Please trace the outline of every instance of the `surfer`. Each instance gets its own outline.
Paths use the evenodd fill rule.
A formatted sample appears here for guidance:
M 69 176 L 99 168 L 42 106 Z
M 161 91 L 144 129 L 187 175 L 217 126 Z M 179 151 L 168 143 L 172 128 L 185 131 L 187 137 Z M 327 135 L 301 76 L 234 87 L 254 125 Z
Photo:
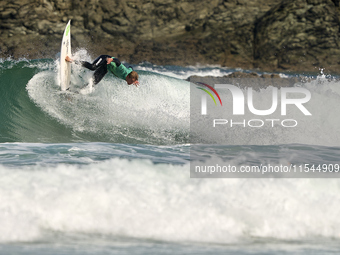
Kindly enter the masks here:
M 92 62 L 94 63 L 90 63 L 86 61 L 74 61 L 68 56 L 64 59 L 69 62 L 75 62 L 76 64 L 80 64 L 84 67 L 90 70 L 95 71 L 93 77 L 94 85 L 98 84 L 106 74 L 109 71 L 117 77 L 126 81 L 129 85 L 133 84 L 137 87 L 139 86 L 138 77 L 138 73 L 131 68 L 133 67 L 125 67 L 117 58 L 106 55 L 101 55 Z

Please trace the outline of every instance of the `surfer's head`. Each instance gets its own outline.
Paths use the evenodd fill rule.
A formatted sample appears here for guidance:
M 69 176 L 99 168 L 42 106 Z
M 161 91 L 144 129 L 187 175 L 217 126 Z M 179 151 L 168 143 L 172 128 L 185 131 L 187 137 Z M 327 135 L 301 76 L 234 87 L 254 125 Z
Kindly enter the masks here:
M 130 72 L 126 77 L 126 80 L 129 85 L 130 85 L 136 82 L 137 80 L 138 82 L 138 73 L 135 71 Z

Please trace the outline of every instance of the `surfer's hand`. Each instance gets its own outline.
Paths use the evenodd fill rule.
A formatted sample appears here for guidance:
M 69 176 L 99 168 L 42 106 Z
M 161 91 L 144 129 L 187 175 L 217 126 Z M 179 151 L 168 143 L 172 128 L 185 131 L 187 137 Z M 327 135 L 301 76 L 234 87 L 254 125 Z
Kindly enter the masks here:
M 68 56 L 66 56 L 65 60 L 68 62 L 72 62 L 72 59 Z
M 134 81 L 136 82 L 131 83 L 137 87 L 139 87 L 140 84 L 139 81 Z
M 107 63 L 108 65 L 114 60 L 112 58 L 107 58 Z

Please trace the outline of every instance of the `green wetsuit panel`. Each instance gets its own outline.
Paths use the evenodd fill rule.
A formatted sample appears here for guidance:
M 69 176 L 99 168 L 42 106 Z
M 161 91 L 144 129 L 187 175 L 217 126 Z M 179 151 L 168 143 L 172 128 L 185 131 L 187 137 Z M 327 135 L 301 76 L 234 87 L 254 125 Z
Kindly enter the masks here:
M 108 65 L 107 66 L 108 70 L 114 74 L 117 77 L 121 79 L 126 80 L 126 76 L 132 72 L 133 70 L 132 68 L 128 68 L 121 64 L 117 67 L 116 63 L 114 62 L 112 62 Z M 113 56 L 112 58 L 114 58 Z

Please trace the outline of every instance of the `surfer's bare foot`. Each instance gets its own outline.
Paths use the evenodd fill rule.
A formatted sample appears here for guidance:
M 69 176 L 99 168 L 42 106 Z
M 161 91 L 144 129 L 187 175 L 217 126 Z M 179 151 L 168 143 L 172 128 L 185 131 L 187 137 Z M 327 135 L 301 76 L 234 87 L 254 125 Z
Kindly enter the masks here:
M 68 56 L 66 56 L 65 60 L 68 62 L 72 62 L 72 59 Z

